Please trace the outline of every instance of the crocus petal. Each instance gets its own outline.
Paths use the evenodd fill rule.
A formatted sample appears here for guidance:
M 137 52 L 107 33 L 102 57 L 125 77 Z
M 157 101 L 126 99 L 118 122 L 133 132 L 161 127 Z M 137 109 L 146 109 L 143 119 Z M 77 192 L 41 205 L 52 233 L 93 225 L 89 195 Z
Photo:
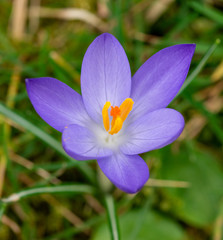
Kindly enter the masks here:
M 104 105 L 107 101 L 111 102 L 111 106 L 119 106 L 125 99 L 129 97 L 131 88 L 131 73 L 129 63 L 126 55 L 124 50 L 116 38 L 110 34 L 104 33 L 95 39 L 89 47 L 84 57 L 82 65 L 81 76 L 81 83 L 82 95 L 85 106 L 88 113 L 96 122 L 101 123 L 102 121 L 102 109 Z
M 101 147 L 97 144 L 97 140 L 95 136 L 92 131 L 88 128 L 77 125 L 69 125 L 69 126 L 65 128 L 62 134 L 62 143 L 63 147 L 67 154 L 76 159 L 77 160 L 86 160 L 109 156 L 112 154 L 112 151 L 108 149 Z
M 123 153 L 133 155 L 138 154 L 160 148 L 165 146 L 171 143 L 177 139 L 181 133 L 184 127 L 184 120 L 182 115 L 178 112 L 172 109 L 164 108 L 166 109 L 160 109 L 147 114 L 140 118 L 136 121 L 127 127 L 126 132 L 128 133 L 128 137 L 126 142 L 120 148 Z
M 130 156 L 121 153 L 117 154 L 116 154 L 109 157 L 98 159 L 98 163 L 100 167 L 103 172 L 110 180 L 115 185 L 122 190 L 128 193 L 135 193 L 141 189 L 148 179 L 149 177 L 149 172 L 148 167 L 144 160 L 139 156 L 138 155 Z
M 76 92 L 68 86 L 62 82 L 56 79 L 48 77 L 41 77 L 43 78 L 26 79 L 26 86 L 29 97 L 36 111 L 40 116 L 41 118 L 58 131 L 62 132 L 65 126 L 72 124 L 76 124 L 83 125 L 89 117 L 85 109 L 81 96 Z
M 177 45 L 166 48 L 158 52 L 146 61 L 138 70 L 133 77 L 132 82 L 131 97 L 135 102 L 132 115 L 135 118 L 139 117 L 150 111 L 166 107 L 170 103 L 177 93 L 181 87 L 188 73 L 192 57 L 194 53 L 195 49 L 195 44 L 180 44 L 182 45 Z

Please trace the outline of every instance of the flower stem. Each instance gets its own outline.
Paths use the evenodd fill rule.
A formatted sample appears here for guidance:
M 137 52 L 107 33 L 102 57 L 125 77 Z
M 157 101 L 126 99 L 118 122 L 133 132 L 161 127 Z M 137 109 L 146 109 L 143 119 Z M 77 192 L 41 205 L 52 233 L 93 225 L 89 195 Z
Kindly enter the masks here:
M 116 211 L 113 197 L 110 195 L 105 195 L 105 203 L 108 217 L 110 229 L 112 240 L 120 240 L 120 236 L 119 225 L 118 219 Z

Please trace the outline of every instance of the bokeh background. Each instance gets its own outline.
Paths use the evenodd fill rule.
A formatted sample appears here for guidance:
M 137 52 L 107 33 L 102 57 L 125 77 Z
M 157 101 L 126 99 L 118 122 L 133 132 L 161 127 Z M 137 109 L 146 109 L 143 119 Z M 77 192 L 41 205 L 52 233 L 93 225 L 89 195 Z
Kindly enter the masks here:
M 21 193 L 28 188 L 55 186 L 75 183 L 96 186 L 103 178 L 99 177 L 96 162 L 80 163 L 71 159 L 64 154 L 60 145 L 60 133 L 49 126 L 36 114 L 27 96 L 24 79 L 34 77 L 50 76 L 59 79 L 80 93 L 80 82 L 81 64 L 85 51 L 94 38 L 104 32 L 110 32 L 118 38 L 127 53 L 133 74 L 143 62 L 160 49 L 172 45 L 182 43 L 197 43 L 189 74 L 189 83 L 169 106 L 181 112 L 185 118 L 186 126 L 180 138 L 172 144 L 162 149 L 150 152 L 142 155 L 150 168 L 151 179 L 137 195 L 128 195 L 115 188 L 109 193 L 114 199 L 121 228 L 121 240 L 223 240 L 223 158 L 222 154 L 223 132 L 222 124 L 223 82 L 223 47 L 220 41 L 223 37 L 223 0 L 217 0 L 89 0 L 65 0 L 61 1 L 49 0 L 0 0 L 0 197 L 5 198 L 15 193 Z M 59 194 L 50 193 L 46 190 L 44 194 L 37 194 L 18 199 L 6 206 L 0 201 L 0 240 L 25 239 L 63 240 L 80 239 L 103 240 L 110 239 L 106 210 L 102 193 L 70 193 L 66 192 Z M 97 183 L 92 183 L 93 178 Z

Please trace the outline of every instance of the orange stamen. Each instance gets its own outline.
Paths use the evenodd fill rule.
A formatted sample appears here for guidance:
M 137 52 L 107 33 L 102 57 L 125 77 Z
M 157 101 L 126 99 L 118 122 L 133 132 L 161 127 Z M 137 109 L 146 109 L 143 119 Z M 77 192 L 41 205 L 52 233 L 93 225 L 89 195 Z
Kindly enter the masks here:
M 102 110 L 102 114 L 104 127 L 107 132 L 108 130 L 110 135 L 111 134 L 112 135 L 117 133 L 122 129 L 123 123 L 126 119 L 132 109 L 134 103 L 132 99 L 130 98 L 128 98 L 124 100 L 120 107 L 117 106 L 113 107 L 110 102 L 107 101 L 104 106 Z M 110 105 L 111 107 L 110 115 L 113 117 L 111 124 L 111 129 L 109 132 L 110 126 L 110 122 L 108 112 L 109 107 L 110 109 Z
M 102 114 L 104 127 L 106 131 L 108 131 L 110 127 L 110 122 L 108 112 L 108 110 L 111 105 L 112 104 L 108 101 L 107 101 L 104 106 L 102 110 Z
M 118 106 L 112 107 L 114 106 L 111 106 L 111 110 L 110 115 L 114 117 L 120 116 L 121 112 L 120 108 Z

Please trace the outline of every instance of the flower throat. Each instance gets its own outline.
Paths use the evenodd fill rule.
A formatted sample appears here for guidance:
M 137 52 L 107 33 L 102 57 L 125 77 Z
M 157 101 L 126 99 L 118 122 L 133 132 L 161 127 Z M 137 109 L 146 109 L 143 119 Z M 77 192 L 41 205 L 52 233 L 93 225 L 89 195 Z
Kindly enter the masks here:
M 111 134 L 112 135 L 117 133 L 122 129 L 123 123 L 129 114 L 132 109 L 134 103 L 132 99 L 130 98 L 128 98 L 123 101 L 119 108 L 118 106 L 113 107 L 109 101 L 106 102 L 102 110 L 102 115 L 104 127 L 107 132 L 108 130 L 110 135 Z M 110 115 L 112 118 L 111 125 L 111 129 L 110 129 L 109 109 L 111 107 Z

